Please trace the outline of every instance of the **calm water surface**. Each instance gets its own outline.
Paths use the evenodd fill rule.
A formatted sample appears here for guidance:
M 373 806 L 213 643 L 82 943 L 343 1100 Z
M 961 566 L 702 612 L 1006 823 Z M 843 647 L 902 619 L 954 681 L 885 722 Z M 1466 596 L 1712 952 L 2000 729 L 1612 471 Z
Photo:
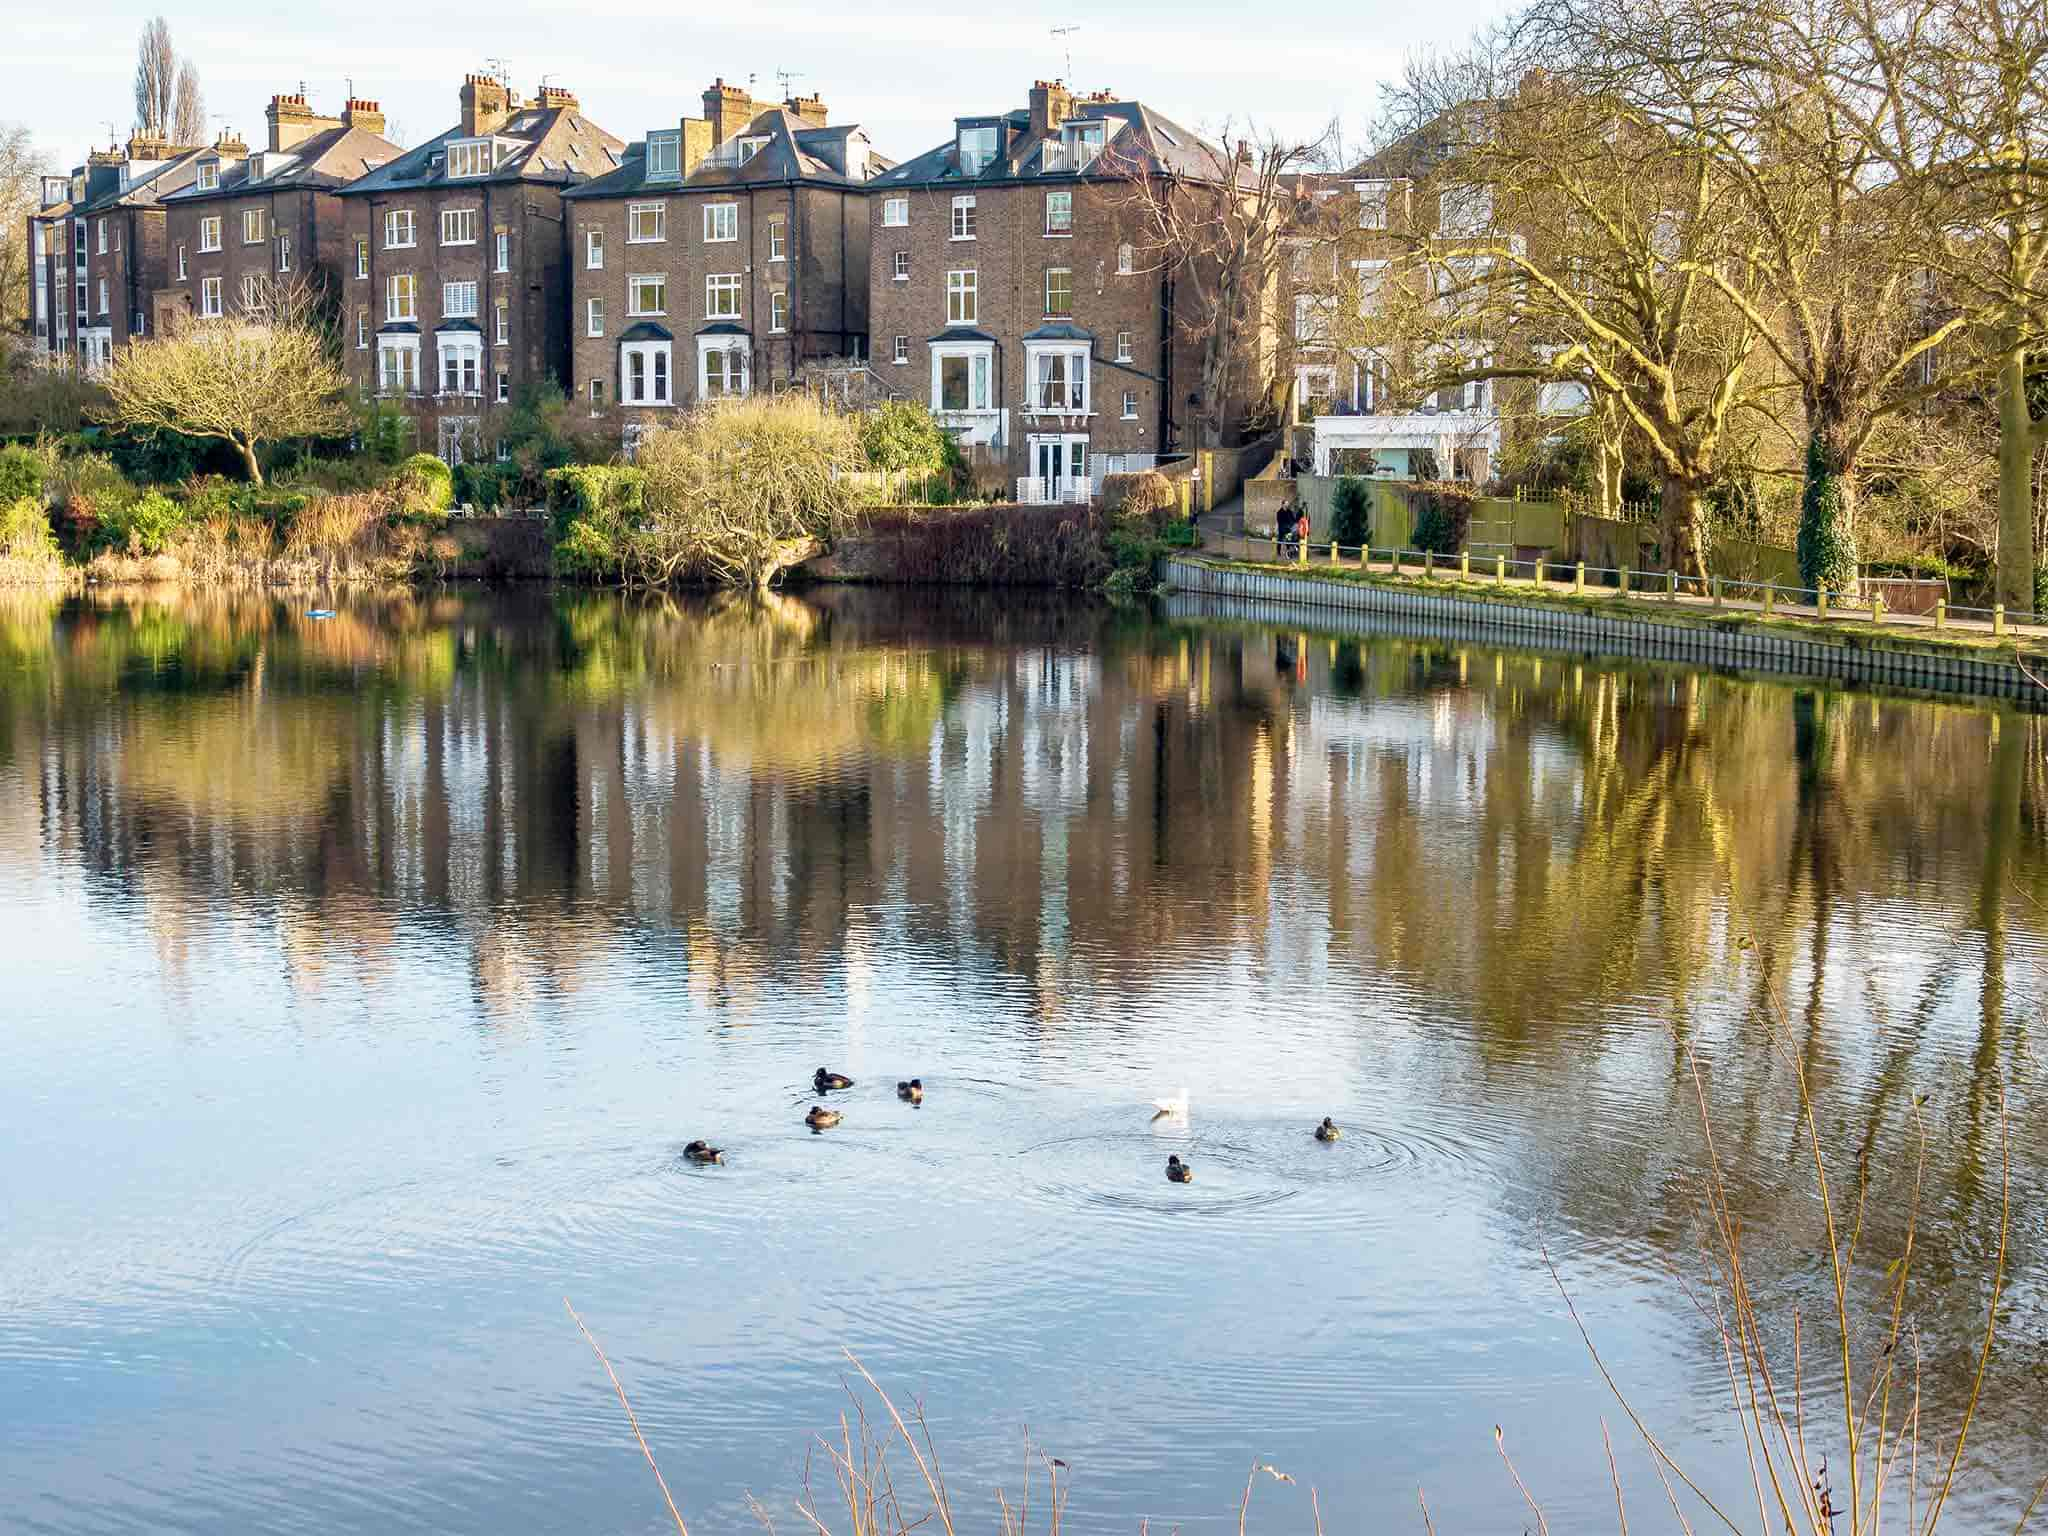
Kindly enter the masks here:
M 752 1530 L 748 1493 L 792 1530 L 809 1436 L 837 1425 L 847 1348 L 930 1419 L 961 1507 L 988 1530 L 998 1483 L 1017 1495 L 1025 1431 L 1070 1464 L 1076 1528 L 1225 1530 L 1255 1457 L 1300 1479 L 1258 1489 L 1255 1528 L 1307 1533 L 1310 1483 L 1331 1531 L 1419 1530 L 1418 1486 L 1444 1531 L 1519 1531 L 1532 1520 L 1493 1450 L 1497 1424 L 1557 1530 L 1614 1529 L 1600 1418 L 1612 1421 L 1637 1525 L 1660 1528 L 1661 1493 L 1588 1358 L 1542 1258 L 1545 1247 L 1638 1409 L 1717 1491 L 1745 1482 L 1713 1337 L 1687 1299 L 1702 1141 L 1682 1046 L 1701 1053 L 1762 1297 L 1778 1321 L 1820 1304 L 1825 1248 L 1785 1081 L 1756 1025 L 1767 973 L 1778 981 L 1844 1189 L 1868 1183 L 1865 1287 L 1877 1285 L 1909 1200 L 1912 1102 L 1928 1098 L 1921 1261 L 1908 1303 L 1934 1418 L 1964 1392 L 1997 1217 L 1999 1084 L 2010 1095 L 2014 1276 L 1955 1528 L 2005 1531 L 2048 1461 L 2044 1107 L 2035 1057 L 2048 926 L 2048 749 L 2041 720 L 1991 709 L 1406 639 L 1345 639 L 1041 600 L 840 593 L 753 609 L 533 593 L 355 604 L 324 624 L 271 602 L 0 600 L 0 1524 L 20 1532 L 659 1532 L 667 1519 L 564 1295 L 608 1346 L 697 1536 Z M 821 1062 L 858 1078 L 838 1131 L 806 1133 L 807 1079 Z M 1187 1085 L 1189 1124 L 1153 1126 L 1146 1101 Z M 679 1149 L 701 1135 L 727 1148 L 730 1167 L 692 1169 Z M 1163 1181 L 1169 1150 L 1195 1161 L 1192 1187 Z M 1307 1135 L 1325 1112 L 1349 1130 L 1334 1147 Z M 912 1073 L 929 1086 L 922 1109 L 892 1096 Z

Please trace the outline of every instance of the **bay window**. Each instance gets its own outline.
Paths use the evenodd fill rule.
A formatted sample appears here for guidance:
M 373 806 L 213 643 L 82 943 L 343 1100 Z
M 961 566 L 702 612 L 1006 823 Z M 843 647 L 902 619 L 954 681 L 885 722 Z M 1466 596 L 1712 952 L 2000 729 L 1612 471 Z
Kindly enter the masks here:
M 671 404 L 671 342 L 664 340 L 627 342 L 620 348 L 622 369 L 619 399 L 622 404 L 640 406 L 663 406 Z
M 410 395 L 419 393 L 419 339 L 416 335 L 380 336 L 378 343 L 378 365 L 379 393 L 386 395 Z
M 749 391 L 749 353 L 743 340 L 721 336 L 699 337 L 698 395 L 703 400 L 745 397 Z
M 945 412 L 984 411 L 991 409 L 991 385 L 993 366 L 993 344 L 986 342 L 939 342 L 932 345 L 932 410 Z
M 482 337 L 474 331 L 438 334 L 436 341 L 440 370 L 440 393 L 444 395 L 477 396 L 482 393 Z
M 1027 411 L 1063 414 L 1087 413 L 1089 409 L 1089 346 L 1085 343 L 1035 343 L 1027 341 L 1025 345 L 1027 366 Z

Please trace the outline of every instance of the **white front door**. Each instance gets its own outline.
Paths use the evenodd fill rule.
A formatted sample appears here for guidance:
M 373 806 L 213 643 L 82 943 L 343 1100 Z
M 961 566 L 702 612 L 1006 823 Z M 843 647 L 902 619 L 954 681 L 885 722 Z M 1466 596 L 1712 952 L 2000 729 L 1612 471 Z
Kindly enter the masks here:
M 1087 474 L 1087 438 L 1083 435 L 1059 435 L 1055 436 L 1034 436 L 1031 440 L 1032 474 L 1042 485 L 1044 498 L 1051 503 L 1060 503 L 1073 498 L 1073 483 Z

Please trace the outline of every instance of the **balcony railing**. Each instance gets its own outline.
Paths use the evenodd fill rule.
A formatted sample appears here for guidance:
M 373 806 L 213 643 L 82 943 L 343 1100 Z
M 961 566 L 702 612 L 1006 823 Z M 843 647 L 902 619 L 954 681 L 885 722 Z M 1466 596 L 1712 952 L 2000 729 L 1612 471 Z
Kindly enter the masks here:
M 1017 503 L 1024 505 L 1084 505 L 1093 501 L 1093 480 L 1085 475 L 1060 477 L 1024 477 L 1017 480 Z

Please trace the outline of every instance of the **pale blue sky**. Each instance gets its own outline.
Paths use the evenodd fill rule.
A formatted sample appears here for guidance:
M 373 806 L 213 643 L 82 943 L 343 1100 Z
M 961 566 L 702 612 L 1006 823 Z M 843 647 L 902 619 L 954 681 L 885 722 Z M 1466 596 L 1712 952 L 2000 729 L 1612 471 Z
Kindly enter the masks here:
M 1065 71 L 1055 25 L 1072 23 L 1072 82 L 1081 91 L 1110 87 L 1198 128 L 1248 117 L 1305 133 L 1340 115 L 1350 136 L 1363 131 L 1381 81 L 1418 45 L 1455 43 L 1500 8 L 1500 0 L 1446 0 L 1427 6 L 1300 0 L 1284 5 L 1247 5 L 1241 0 L 1121 0 L 1084 6 L 1061 0 L 969 21 L 974 9 L 924 0 L 872 9 L 839 0 L 760 0 L 717 9 L 662 0 L 601 0 L 557 5 L 518 0 L 465 7 L 372 0 L 342 9 L 280 9 L 219 0 L 173 3 L 165 7 L 178 46 L 199 64 L 214 126 L 230 125 L 256 145 L 269 95 L 304 84 L 317 110 L 337 110 L 351 77 L 358 93 L 379 100 L 409 144 L 433 135 L 453 121 L 461 75 L 501 59 L 519 90 L 531 94 L 543 75 L 576 91 L 589 118 L 625 140 L 689 111 L 715 75 L 774 98 L 779 69 L 794 72 L 798 91 L 823 94 L 834 122 L 862 122 L 881 151 L 901 159 L 945 137 L 953 115 L 1023 104 L 1031 79 Z M 133 37 L 152 10 L 80 0 L 70 6 L 23 8 L 9 24 L 12 62 L 4 115 L 29 122 L 44 153 L 68 168 L 114 124 L 124 137 L 132 116 Z

